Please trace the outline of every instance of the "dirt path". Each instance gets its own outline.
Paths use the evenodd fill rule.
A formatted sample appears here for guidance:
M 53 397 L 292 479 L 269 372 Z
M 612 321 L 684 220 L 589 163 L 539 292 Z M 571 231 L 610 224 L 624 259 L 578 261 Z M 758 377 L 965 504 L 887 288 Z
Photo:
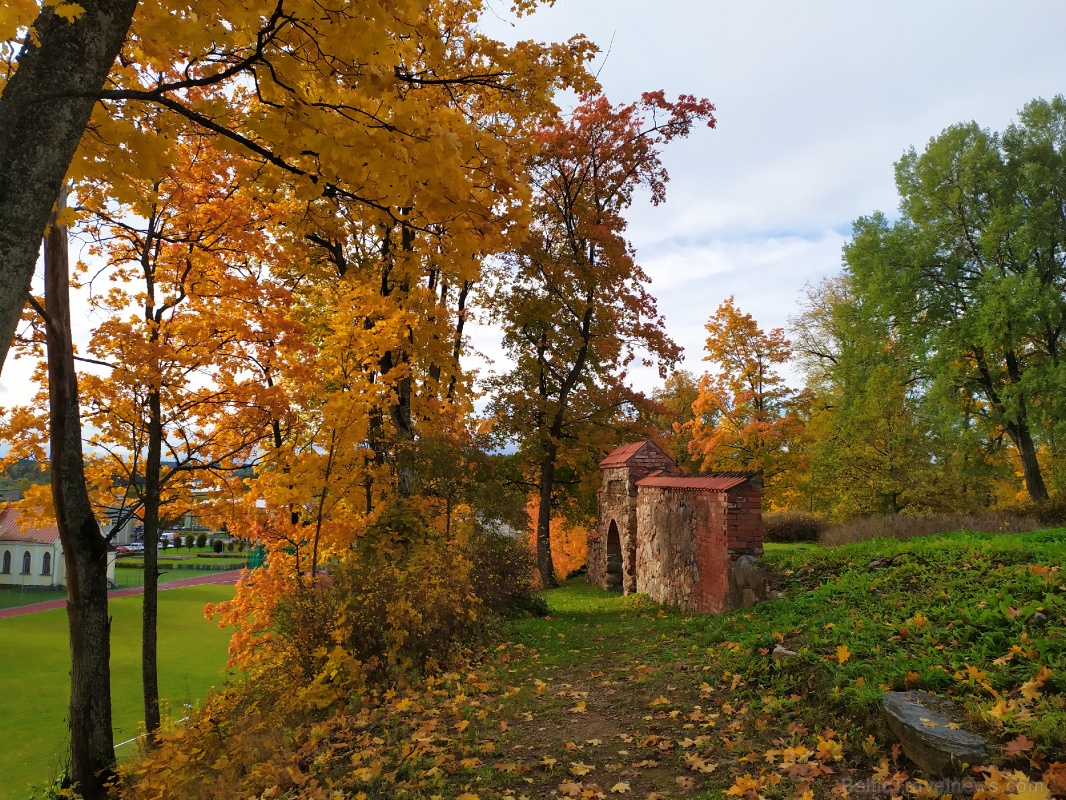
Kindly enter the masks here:
M 235 584 L 241 575 L 242 570 L 225 570 L 227 571 L 211 572 L 193 577 L 160 583 L 159 592 L 191 586 L 207 584 Z M 66 599 L 56 600 L 24 605 L 0 610 L 0 619 L 8 618 L 43 611 L 66 608 Z M 143 594 L 143 587 L 136 587 L 109 591 L 108 595 L 109 599 Z

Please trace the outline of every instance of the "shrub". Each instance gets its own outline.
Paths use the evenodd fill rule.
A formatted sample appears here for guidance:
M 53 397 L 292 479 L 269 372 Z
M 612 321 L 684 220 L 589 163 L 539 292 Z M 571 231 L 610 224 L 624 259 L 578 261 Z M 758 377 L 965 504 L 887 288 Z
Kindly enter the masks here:
M 775 543 L 816 542 L 826 528 L 826 522 L 821 518 L 809 513 L 797 511 L 780 512 L 763 514 L 763 519 L 765 530 L 765 541 Z
M 328 574 L 314 586 L 304 586 L 294 595 L 280 601 L 275 613 L 274 638 L 309 679 L 318 674 L 333 644 L 340 644 L 351 656 L 364 664 L 370 677 L 380 680 L 396 678 L 411 669 L 437 671 L 457 648 L 470 643 L 482 629 L 478 611 L 482 603 L 471 588 L 471 563 L 460 547 L 434 542 L 413 549 L 405 561 L 365 558 L 354 552 L 348 560 L 330 565 Z
M 196 538 L 194 534 L 188 533 L 185 537 L 185 545 L 187 549 L 191 550 L 194 546 L 196 542 Z
M 222 554 L 225 546 L 221 539 L 216 539 L 213 543 L 212 548 L 215 554 Z
M 543 616 L 548 612 L 546 602 L 536 590 L 534 583 L 536 572 L 533 554 L 526 541 L 492 532 L 480 532 L 472 535 L 467 546 L 468 555 L 472 565 L 472 589 L 485 607 L 501 614 L 530 613 Z
M 201 549 L 206 547 L 208 538 L 206 532 L 200 532 L 196 538 L 196 547 Z
M 235 550 L 235 543 L 232 539 L 227 543 L 226 547 L 227 551 L 232 552 Z

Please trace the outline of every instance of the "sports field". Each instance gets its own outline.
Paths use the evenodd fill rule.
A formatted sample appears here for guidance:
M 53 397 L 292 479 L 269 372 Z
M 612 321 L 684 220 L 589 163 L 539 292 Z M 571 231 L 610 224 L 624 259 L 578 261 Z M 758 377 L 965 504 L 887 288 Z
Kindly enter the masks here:
M 24 800 L 29 786 L 45 784 L 59 770 L 66 746 L 66 716 L 69 693 L 69 656 L 66 613 L 60 609 L 0 620 L 0 737 L 0 800 Z M 159 681 L 165 714 L 176 720 L 185 715 L 185 704 L 197 704 L 211 689 L 227 680 L 225 665 L 229 634 L 203 618 L 203 605 L 233 596 L 232 585 L 202 585 L 161 592 L 159 599 Z M 142 597 L 137 596 L 112 599 L 108 607 L 113 618 L 111 663 L 114 730 L 116 744 L 135 737 L 141 731 L 142 711 L 140 668 L 140 618 Z M 136 743 L 119 748 L 119 757 L 135 751 Z

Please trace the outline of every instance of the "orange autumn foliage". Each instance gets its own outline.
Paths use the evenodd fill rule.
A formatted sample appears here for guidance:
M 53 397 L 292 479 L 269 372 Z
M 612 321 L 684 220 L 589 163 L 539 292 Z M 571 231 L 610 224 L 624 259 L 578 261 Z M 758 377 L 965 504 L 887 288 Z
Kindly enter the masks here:
M 592 531 L 584 525 L 570 521 L 562 517 L 553 516 L 549 524 L 552 560 L 556 575 L 562 580 L 586 563 L 588 550 L 587 541 Z M 538 501 L 537 497 L 531 497 L 527 506 L 531 520 L 536 520 Z M 536 551 L 536 539 L 531 537 L 530 543 L 534 554 Z

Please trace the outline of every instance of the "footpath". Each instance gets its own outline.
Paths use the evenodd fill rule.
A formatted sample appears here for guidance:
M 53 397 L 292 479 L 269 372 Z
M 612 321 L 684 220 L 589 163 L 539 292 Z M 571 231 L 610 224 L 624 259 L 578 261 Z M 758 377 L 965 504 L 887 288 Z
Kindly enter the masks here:
M 158 588 L 160 592 L 173 589 L 205 584 L 235 584 L 243 571 L 238 569 L 210 573 L 194 577 L 159 583 Z M 24 605 L 0 610 L 0 619 L 49 610 L 66 608 L 66 599 L 56 600 Z M 109 591 L 108 595 L 109 599 L 143 594 L 143 586 Z

